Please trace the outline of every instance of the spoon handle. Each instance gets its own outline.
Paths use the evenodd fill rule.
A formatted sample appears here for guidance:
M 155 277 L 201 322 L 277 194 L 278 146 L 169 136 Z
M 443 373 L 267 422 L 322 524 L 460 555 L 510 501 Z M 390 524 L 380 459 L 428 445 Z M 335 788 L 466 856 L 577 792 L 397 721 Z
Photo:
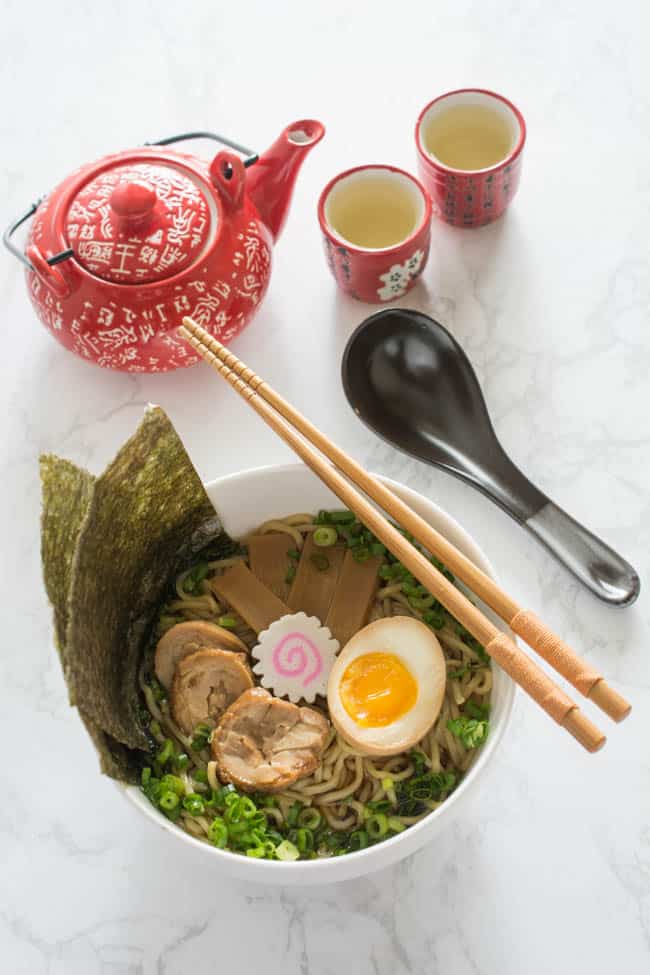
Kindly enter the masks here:
M 624 607 L 633 604 L 640 592 L 640 580 L 634 568 L 608 545 L 588 530 L 539 490 L 514 463 L 495 439 L 480 462 L 479 473 L 471 476 L 466 467 L 447 467 L 480 489 L 523 526 L 592 593 L 609 604 Z
M 582 583 L 595 595 L 606 602 L 622 607 L 629 605 L 637 598 L 640 590 L 639 576 L 631 565 L 610 547 L 550 500 L 546 498 L 546 503 L 534 514 L 522 522 L 532 535 Z
M 608 545 L 578 522 L 540 491 L 513 462 L 497 441 L 491 443 L 488 450 L 475 470 L 469 470 L 466 465 L 446 464 L 445 468 L 479 489 L 525 528 L 584 585 L 601 600 L 620 607 L 631 605 L 639 595 L 640 581 L 635 569 Z

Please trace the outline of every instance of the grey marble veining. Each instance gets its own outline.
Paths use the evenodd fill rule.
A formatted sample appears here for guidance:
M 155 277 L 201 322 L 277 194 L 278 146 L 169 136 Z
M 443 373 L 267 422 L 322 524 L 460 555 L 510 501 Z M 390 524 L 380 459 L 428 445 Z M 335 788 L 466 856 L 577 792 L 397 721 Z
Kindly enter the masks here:
M 509 736 L 474 806 L 438 842 L 395 868 L 344 885 L 292 891 L 224 882 L 203 859 L 137 819 L 109 782 L 97 776 L 95 756 L 65 698 L 39 573 L 37 455 L 54 450 L 98 472 L 134 428 L 149 400 L 168 410 L 204 478 L 290 458 L 289 453 L 207 368 L 158 378 L 101 373 L 62 351 L 34 320 L 18 265 L 3 254 L 0 269 L 4 335 L 0 363 L 3 642 L 0 662 L 2 741 L 0 824 L 0 965 L 10 975 L 201 975 L 213 972 L 387 975 L 545 975 L 549 972 L 644 973 L 650 965 L 650 605 L 647 594 L 650 563 L 650 265 L 647 228 L 650 211 L 650 105 L 647 47 L 649 8 L 633 0 L 606 6 L 582 0 L 560 6 L 536 2 L 360 3 L 110 3 L 102 5 L 10 3 L 3 14 L 0 209 L 6 221 L 78 164 L 112 149 L 194 127 L 211 127 L 262 149 L 291 118 L 322 117 L 329 133 L 305 164 L 276 260 L 270 292 L 258 318 L 236 342 L 237 352 L 367 466 L 401 480 L 435 499 L 468 529 L 491 558 L 504 585 L 585 653 L 634 702 L 633 714 L 596 757 L 585 755 L 519 695 Z M 413 124 L 420 107 L 435 94 L 467 83 L 501 90 L 521 106 L 530 127 L 521 190 L 506 220 L 469 234 L 435 225 L 431 259 L 420 284 L 405 302 L 439 317 L 465 347 L 479 375 L 500 437 L 514 459 L 551 497 L 630 559 L 647 585 L 637 605 L 620 613 L 596 602 L 507 517 L 464 485 L 397 453 L 367 432 L 349 413 L 338 378 L 340 355 L 352 328 L 370 309 L 338 296 L 325 266 L 315 219 L 317 193 L 334 172 L 362 162 L 386 161 L 414 169 Z

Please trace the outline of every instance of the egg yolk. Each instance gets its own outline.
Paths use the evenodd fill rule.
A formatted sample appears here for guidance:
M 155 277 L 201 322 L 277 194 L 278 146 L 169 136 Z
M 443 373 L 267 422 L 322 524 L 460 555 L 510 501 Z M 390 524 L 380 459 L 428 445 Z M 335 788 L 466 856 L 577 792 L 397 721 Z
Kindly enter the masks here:
M 413 707 L 417 700 L 418 688 L 416 681 L 401 659 L 391 653 L 373 652 L 357 656 L 344 671 L 339 687 L 341 700 L 348 715 L 359 725 L 365 727 L 380 727 L 388 725 L 399 719 Z

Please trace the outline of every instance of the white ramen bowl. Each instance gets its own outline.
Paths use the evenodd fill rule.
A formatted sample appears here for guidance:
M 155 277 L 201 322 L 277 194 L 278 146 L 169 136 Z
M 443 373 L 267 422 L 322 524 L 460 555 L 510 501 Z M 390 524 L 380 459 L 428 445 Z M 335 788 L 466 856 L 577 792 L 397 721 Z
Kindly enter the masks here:
M 178 840 L 195 847 L 214 863 L 215 869 L 247 881 L 288 885 L 331 883 L 370 873 L 401 860 L 438 836 L 467 806 L 471 797 L 478 793 L 510 719 L 514 695 L 514 684 L 500 668 L 494 667 L 489 737 L 478 758 L 459 786 L 442 805 L 419 822 L 394 837 L 357 852 L 323 860 L 285 862 L 260 860 L 218 849 L 191 836 L 164 817 L 135 786 L 119 786 L 136 809 L 154 824 L 170 833 Z M 224 477 L 206 484 L 206 490 L 230 535 L 237 538 L 249 532 L 265 520 L 299 511 L 316 512 L 322 508 L 341 507 L 339 500 L 302 464 L 259 468 Z M 491 565 L 478 546 L 457 522 L 432 502 L 416 492 L 385 477 L 379 478 L 487 574 L 494 575 Z

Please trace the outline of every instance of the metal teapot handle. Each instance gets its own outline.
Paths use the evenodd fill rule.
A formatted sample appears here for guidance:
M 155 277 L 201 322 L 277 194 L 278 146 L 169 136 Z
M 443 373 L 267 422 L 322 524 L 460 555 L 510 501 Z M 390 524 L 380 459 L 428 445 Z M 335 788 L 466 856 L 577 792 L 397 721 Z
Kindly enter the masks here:
M 205 139 L 209 139 L 218 142 L 239 153 L 245 156 L 243 163 L 244 167 L 249 167 L 259 160 L 259 155 L 248 148 L 241 145 L 218 134 L 206 131 L 195 131 L 172 136 L 158 140 L 144 143 L 146 146 L 167 145 L 186 140 Z
M 220 143 L 241 154 L 245 157 L 242 161 L 244 167 L 249 167 L 259 160 L 259 155 L 248 148 L 217 134 L 205 131 L 195 131 L 172 136 L 151 142 L 145 142 L 144 146 L 163 146 L 186 140 L 203 139 L 209 139 Z M 36 271 L 31 260 L 14 244 L 11 238 L 18 228 L 33 216 L 45 197 L 41 197 L 36 203 L 32 204 L 26 212 L 10 224 L 3 233 L 3 243 L 13 256 L 31 271 Z M 71 249 L 65 249 L 59 253 L 43 260 L 51 267 L 72 257 L 75 252 Z
M 21 225 L 33 216 L 39 206 L 46 197 L 41 197 L 36 203 L 32 204 L 30 208 L 25 213 L 10 224 L 3 233 L 3 242 L 5 247 L 22 263 L 30 270 L 35 271 L 32 263 L 24 253 L 12 242 L 11 238 Z M 74 253 L 72 249 L 66 249 L 51 257 L 44 259 L 46 263 L 51 267 L 66 260 L 71 257 Z

